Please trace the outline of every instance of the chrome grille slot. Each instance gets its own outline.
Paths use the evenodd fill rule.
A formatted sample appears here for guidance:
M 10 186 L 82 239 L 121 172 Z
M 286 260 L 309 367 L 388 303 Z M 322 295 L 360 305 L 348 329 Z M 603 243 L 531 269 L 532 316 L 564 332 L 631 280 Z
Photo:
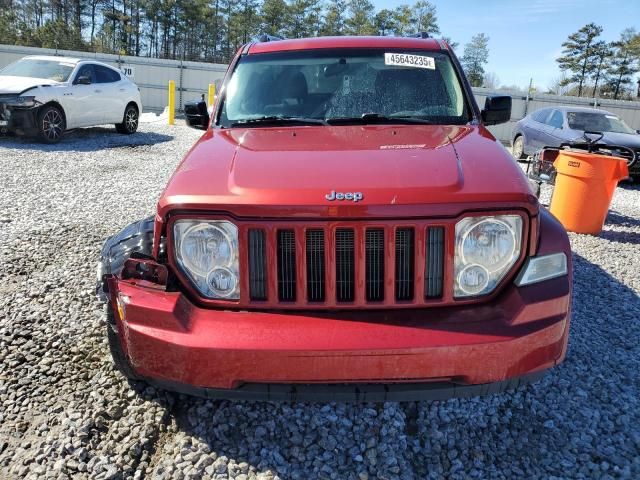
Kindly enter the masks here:
M 354 256 L 355 244 L 355 238 L 353 229 L 338 228 L 335 233 L 336 281 L 336 298 L 338 302 L 350 302 L 354 300 L 355 280 L 355 260 Z
M 366 271 L 366 301 L 384 301 L 384 285 L 385 273 L 384 258 L 385 254 L 384 235 L 384 229 L 380 228 L 366 229 L 365 239 Z
M 407 301 L 413 299 L 414 291 L 414 228 L 397 228 L 395 238 L 395 257 L 396 261 L 395 276 L 395 296 L 397 301 Z
M 251 300 L 267 300 L 267 274 L 266 251 L 266 243 L 264 230 L 258 229 L 249 229 L 249 278 L 250 296 Z
M 431 227 L 427 229 L 427 246 L 425 268 L 425 298 L 439 298 L 442 296 L 443 288 L 444 257 L 444 227 Z
M 296 255 L 295 234 L 293 230 L 278 230 L 277 235 L 278 286 L 278 296 L 280 301 L 289 302 L 294 302 L 296 299 L 296 287 L 297 283 L 296 274 Z
M 307 299 L 311 302 L 321 302 L 325 300 L 325 245 L 324 230 L 318 229 L 306 230 L 306 258 L 307 280 Z

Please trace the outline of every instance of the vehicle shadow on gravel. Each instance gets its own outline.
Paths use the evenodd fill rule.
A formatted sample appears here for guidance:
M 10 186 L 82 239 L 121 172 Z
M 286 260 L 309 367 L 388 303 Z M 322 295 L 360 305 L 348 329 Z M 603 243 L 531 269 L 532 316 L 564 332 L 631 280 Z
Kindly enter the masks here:
M 611 475 L 632 478 L 640 469 L 637 454 L 640 443 L 640 435 L 634 427 L 640 424 L 638 372 L 640 368 L 640 303 L 636 292 L 587 259 L 574 254 L 575 290 L 568 356 L 564 364 L 550 371 L 541 381 L 514 391 L 493 396 L 443 401 L 373 404 L 328 404 L 213 401 L 163 392 L 170 398 L 169 435 L 159 438 L 155 447 L 152 478 L 176 478 L 177 473 L 216 478 L 234 478 L 248 472 L 263 473 L 257 478 L 305 479 L 314 478 L 364 479 L 493 478 L 576 477 L 602 478 Z M 130 386 L 140 394 L 146 386 L 133 382 Z
M 627 227 L 633 227 L 640 226 L 640 219 L 621 214 L 614 211 L 609 211 L 605 221 L 605 224 Z
M 33 150 L 45 152 L 92 152 L 103 149 L 128 147 L 132 148 L 159 144 L 173 140 L 173 136 L 154 132 L 141 130 L 131 135 L 118 134 L 114 128 L 104 127 L 92 127 L 79 129 L 67 132 L 59 143 L 51 145 L 43 143 L 32 137 L 14 136 L 0 136 L 0 147 Z
M 640 244 L 640 234 L 637 230 L 640 225 L 640 219 L 629 216 L 613 211 L 609 211 L 605 221 L 605 228 L 598 236 L 609 241 L 625 244 Z M 606 228 L 607 226 L 612 228 Z

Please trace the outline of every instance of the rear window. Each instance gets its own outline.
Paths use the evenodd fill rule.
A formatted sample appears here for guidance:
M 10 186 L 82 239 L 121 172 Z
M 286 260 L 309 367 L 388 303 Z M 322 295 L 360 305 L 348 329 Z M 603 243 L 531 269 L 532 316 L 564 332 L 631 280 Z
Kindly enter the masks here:
M 97 83 L 110 83 L 120 81 L 121 77 L 119 73 L 112 69 L 99 65 L 94 65 L 94 69 L 96 74 L 97 79 Z
M 360 117 L 364 114 L 374 113 L 386 116 L 404 116 L 430 120 L 434 123 L 462 124 L 469 121 L 469 113 L 460 81 L 447 54 L 429 51 L 395 52 L 378 49 L 333 49 L 248 55 L 241 58 L 227 86 L 221 116 L 222 123 L 272 116 L 312 118 L 326 120 L 334 118 Z

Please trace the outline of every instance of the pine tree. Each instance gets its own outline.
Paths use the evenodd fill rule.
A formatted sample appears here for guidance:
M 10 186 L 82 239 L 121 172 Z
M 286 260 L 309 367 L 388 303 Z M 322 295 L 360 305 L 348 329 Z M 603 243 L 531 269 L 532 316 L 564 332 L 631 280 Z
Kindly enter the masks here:
M 412 19 L 413 13 L 410 6 L 405 4 L 406 5 L 401 5 L 395 8 L 393 12 L 393 18 L 395 33 L 398 36 L 402 36 L 408 34 L 412 29 Z
M 636 40 L 638 35 L 634 29 L 628 28 L 621 33 L 620 39 L 612 44 L 614 54 L 607 71 L 610 78 L 609 87 L 613 94 L 614 99 L 617 99 L 626 86 L 632 83 L 632 77 L 640 68 L 640 59 L 638 54 L 634 49 Z
M 294 38 L 311 37 L 316 36 L 320 28 L 322 7 L 319 0 L 291 0 L 288 6 L 288 13 L 289 23 L 285 31 L 287 38 Z
M 594 43 L 594 51 L 595 69 L 593 75 L 594 82 L 593 93 L 593 98 L 597 96 L 598 85 L 606 68 L 606 62 L 610 59 L 613 54 L 613 45 L 600 40 L 599 42 Z
M 346 0 L 331 0 L 327 6 L 319 34 L 323 36 L 339 36 L 345 34 L 345 20 L 344 15 L 346 8 Z
M 282 36 L 288 21 L 288 9 L 284 0 L 264 0 L 261 11 L 262 22 L 261 23 L 261 33 L 277 36 Z
M 473 36 L 471 42 L 465 45 L 464 52 L 461 62 L 471 85 L 475 87 L 480 87 L 483 83 L 485 71 L 484 66 L 488 61 L 489 52 L 488 47 L 489 37 L 482 33 Z
M 412 6 L 412 25 L 415 33 L 425 32 L 429 34 L 439 34 L 440 30 L 437 24 L 436 7 L 428 1 L 423 0 L 419 0 Z
M 376 14 L 374 20 L 375 27 L 378 35 L 385 36 L 394 33 L 397 29 L 393 12 L 387 9 L 383 9 Z
M 371 35 L 375 34 L 375 28 L 373 22 L 375 7 L 369 0 L 349 0 L 347 4 L 349 15 L 345 22 L 347 33 L 351 35 Z
M 603 28 L 591 22 L 580 29 L 580 30 L 570 35 L 566 41 L 562 44 L 563 48 L 563 56 L 557 59 L 559 65 L 561 70 L 571 72 L 571 75 L 567 77 L 566 84 L 573 83 L 578 83 L 578 96 L 582 96 L 583 89 L 586 81 L 593 73 L 595 69 L 594 60 L 596 39 L 602 33 Z

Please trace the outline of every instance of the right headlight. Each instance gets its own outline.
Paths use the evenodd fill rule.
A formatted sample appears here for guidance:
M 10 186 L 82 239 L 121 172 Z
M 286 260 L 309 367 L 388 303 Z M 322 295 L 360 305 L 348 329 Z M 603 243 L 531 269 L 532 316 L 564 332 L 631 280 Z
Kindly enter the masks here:
M 519 258 L 522 246 L 522 218 L 517 215 L 501 215 L 497 216 L 468 217 L 461 220 L 456 224 L 455 260 L 454 269 L 454 297 L 466 297 L 484 295 L 493 291 L 497 285 Z
M 177 262 L 182 271 L 187 275 L 201 294 L 209 298 L 220 299 L 239 299 L 239 293 L 238 228 L 228 221 L 177 220 L 174 226 L 175 254 Z

